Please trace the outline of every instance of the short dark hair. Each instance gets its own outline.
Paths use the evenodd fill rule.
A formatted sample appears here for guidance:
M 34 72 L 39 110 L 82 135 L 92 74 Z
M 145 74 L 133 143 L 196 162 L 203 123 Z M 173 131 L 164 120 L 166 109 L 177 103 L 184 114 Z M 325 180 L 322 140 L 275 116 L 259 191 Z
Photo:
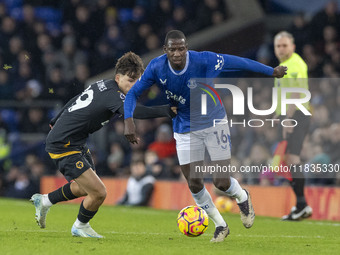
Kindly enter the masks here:
M 184 39 L 186 42 L 186 38 L 183 32 L 179 30 L 172 30 L 167 33 L 165 38 L 164 45 L 168 45 L 167 44 L 170 38 L 171 39 Z
M 115 73 L 118 74 L 127 75 L 133 79 L 138 78 L 140 77 L 144 70 L 144 65 L 142 59 L 136 54 L 130 51 L 130 52 L 125 53 L 122 57 L 119 58 L 115 67 Z

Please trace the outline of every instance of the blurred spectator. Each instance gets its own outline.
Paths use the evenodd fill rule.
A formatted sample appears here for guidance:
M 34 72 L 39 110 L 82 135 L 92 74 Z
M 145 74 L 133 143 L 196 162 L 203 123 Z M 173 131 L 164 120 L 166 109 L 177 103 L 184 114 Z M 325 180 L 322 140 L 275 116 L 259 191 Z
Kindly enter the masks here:
M 336 164 L 336 163 L 339 164 L 340 162 L 339 158 L 340 152 L 340 123 L 334 123 L 329 127 L 328 134 L 328 140 L 327 151 L 326 151 L 330 156 L 331 163 Z
M 90 72 L 88 67 L 86 64 L 80 63 L 75 66 L 75 76 L 71 81 L 67 88 L 67 94 L 69 97 L 73 97 L 79 94 L 83 91 L 85 87 L 85 83 L 90 76 Z
M 131 175 L 128 180 L 127 185 L 126 192 L 122 199 L 117 202 L 118 205 L 142 206 L 147 206 L 153 193 L 155 180 L 153 176 L 149 175 L 146 170 L 145 164 L 143 160 L 133 161 L 130 167 L 131 171 Z
M 145 158 L 145 163 L 147 172 L 149 173 L 158 180 L 163 179 L 167 179 L 168 175 L 168 174 L 167 170 L 161 160 L 160 161 L 156 153 L 157 152 L 155 152 L 151 150 L 147 150 L 145 153 L 144 160 Z
M 34 48 L 36 44 L 35 39 L 37 35 L 34 28 L 37 21 L 35 17 L 35 11 L 32 5 L 28 4 L 25 4 L 22 8 L 22 19 L 20 23 L 20 28 L 22 32 L 23 37 L 25 41 L 25 47 L 30 50 L 34 49 Z
M 6 184 L 6 190 L 5 195 L 6 197 L 19 198 L 24 198 L 26 199 L 31 197 L 34 193 L 38 193 L 39 191 L 39 186 L 30 179 L 30 170 L 24 166 L 21 167 L 13 166 L 8 173 L 5 178 Z
M 117 58 L 125 53 L 129 48 L 129 42 L 126 41 L 122 33 L 121 34 L 121 30 L 118 25 L 110 25 L 107 29 L 105 33 L 104 39 L 107 41 L 111 48 L 112 49 L 114 50 L 114 54 L 116 58 Z
M 294 16 L 293 23 L 289 29 L 288 30 L 293 36 L 295 40 L 296 50 L 296 51 L 299 55 L 302 54 L 302 50 L 303 46 L 309 39 L 309 29 L 308 25 L 306 21 L 303 13 L 299 13 Z
M 12 67 L 13 67 L 13 72 L 17 72 L 19 67 L 20 63 L 18 63 L 18 58 L 19 54 L 23 49 L 23 41 L 21 37 L 17 36 L 14 36 L 10 38 L 9 43 L 9 47 L 8 51 L 4 54 L 5 61 Z
M 186 8 L 185 10 L 184 6 L 176 6 L 173 12 L 173 16 L 171 21 L 167 24 L 173 27 L 170 29 L 168 26 L 167 30 L 168 30 L 175 29 L 183 31 L 184 34 L 190 34 L 195 31 L 197 30 L 197 26 L 196 22 L 192 19 L 191 20 L 189 16 L 187 13 Z M 217 20 L 215 20 L 215 22 L 220 22 Z
M 50 100 L 48 99 L 55 100 L 61 100 L 64 102 L 62 103 L 67 103 L 65 99 L 69 97 L 70 93 L 70 92 L 66 86 L 65 82 L 63 79 L 61 68 L 57 67 L 55 67 L 51 69 L 49 77 L 46 82 L 42 89 L 41 98 L 43 99 Z
M 14 77 L 13 82 L 13 88 L 15 92 L 15 99 L 21 101 L 26 101 L 26 96 L 30 96 L 28 89 L 29 85 L 28 84 L 29 81 L 34 81 L 37 83 L 33 74 L 31 66 L 27 63 L 24 63 L 19 65 L 18 73 L 19 74 Z
M 92 75 L 96 75 L 114 67 L 115 63 L 115 53 L 113 49 L 110 46 L 107 40 L 103 39 L 99 41 L 95 47 L 95 51 L 90 59 L 91 63 L 90 62 L 91 68 L 91 73 Z
M 330 171 L 323 172 L 319 172 L 315 171 L 315 172 L 308 171 L 304 174 L 308 179 L 307 183 L 311 185 L 331 185 L 335 184 L 335 172 L 328 172 Z M 313 151 L 314 156 L 307 164 L 313 165 L 313 167 L 321 166 L 321 170 L 324 165 L 330 166 L 328 165 L 331 163 L 330 158 L 326 153 L 322 152 L 322 147 L 320 146 L 314 146 Z M 326 169 L 325 166 L 324 169 Z M 307 167 L 309 166 L 304 166 Z
M 146 39 L 146 51 L 145 53 L 158 49 L 161 46 L 158 36 L 152 33 L 153 34 L 148 35 Z
M 11 83 L 10 78 L 8 72 L 2 69 L 2 71 L 0 68 L 0 100 L 10 100 L 14 98 L 14 94 L 13 87 Z
M 124 122 L 121 120 L 116 120 L 113 124 L 114 128 L 108 135 L 109 139 L 108 139 L 110 143 L 119 143 L 126 154 L 127 153 L 130 151 L 130 145 L 127 139 L 125 138 L 124 133 Z
M 267 165 L 267 162 L 270 157 L 270 153 L 266 147 L 258 143 L 256 143 L 252 146 L 249 158 L 245 159 L 244 164 L 244 165 L 253 166 L 257 166 L 259 167 L 259 171 L 255 171 L 251 172 L 245 174 L 243 178 L 244 183 L 246 183 L 250 185 L 259 184 L 260 182 L 261 171 L 260 171 L 262 167 L 263 166 Z M 271 177 L 267 175 L 266 176 L 262 176 L 262 180 L 265 177 Z
M 56 66 L 60 66 L 64 77 L 66 81 L 68 81 L 72 80 L 75 76 L 76 66 L 79 64 L 86 64 L 87 62 L 87 58 L 85 54 L 80 50 L 76 48 L 76 43 L 75 38 L 71 36 L 66 36 L 62 41 L 62 50 L 58 51 L 55 57 L 54 61 L 54 65 Z
M 123 174 L 123 170 L 124 156 L 124 152 L 120 144 L 118 143 L 112 143 L 110 147 L 110 153 L 108 157 L 107 158 L 107 163 L 109 171 L 107 174 L 113 176 L 122 176 Z
M 2 20 L 0 32 L 0 47 L 4 53 L 8 51 L 8 43 L 11 37 L 15 36 L 17 32 L 17 25 L 16 21 L 12 18 L 8 16 L 4 16 Z
M 163 124 L 157 128 L 156 134 L 155 141 L 149 145 L 148 149 L 156 152 L 159 159 L 162 159 L 176 155 L 176 143 L 174 139 L 173 138 L 171 127 L 167 124 Z
M 5 4 L 6 3 L 1 2 L 0 5 L 0 24 L 5 16 L 6 16 L 7 12 L 7 8 Z
M 91 14 L 90 7 L 85 5 L 77 5 L 75 13 L 75 18 L 72 24 L 75 31 L 77 42 L 79 42 L 79 45 L 82 50 L 89 51 L 93 50 L 93 45 L 94 47 L 95 40 L 101 36 L 103 32 L 103 26 L 101 26 L 103 22 L 97 22 L 98 15 L 96 19 L 92 18 Z
M 316 14 L 312 19 L 310 23 L 311 31 L 311 39 L 313 43 L 317 42 L 322 38 L 322 34 L 325 27 L 330 25 L 335 27 L 338 32 L 340 28 L 340 16 L 337 10 L 337 2 L 335 1 L 329 1 L 325 6 L 325 8 Z
M 157 34 L 165 34 L 166 32 L 167 31 L 163 31 L 168 21 L 171 20 L 173 11 L 173 2 L 170 0 L 159 0 L 161 1 L 157 1 L 157 6 L 155 10 L 154 15 L 151 16 L 151 23 L 155 32 L 157 32 Z
M 214 18 L 214 13 L 218 11 L 218 15 L 222 15 L 225 16 L 225 12 L 226 8 L 223 0 L 204 0 L 204 1 L 200 1 L 197 12 L 196 21 L 200 28 L 205 28 L 212 25 L 215 20 L 216 23 L 216 18 Z
M 20 124 L 20 131 L 24 133 L 39 133 L 39 132 L 47 134 L 48 133 L 50 128 L 49 127 L 48 123 L 49 123 L 43 110 L 43 109 L 36 107 L 32 108 L 29 108 L 24 111 L 19 126 Z

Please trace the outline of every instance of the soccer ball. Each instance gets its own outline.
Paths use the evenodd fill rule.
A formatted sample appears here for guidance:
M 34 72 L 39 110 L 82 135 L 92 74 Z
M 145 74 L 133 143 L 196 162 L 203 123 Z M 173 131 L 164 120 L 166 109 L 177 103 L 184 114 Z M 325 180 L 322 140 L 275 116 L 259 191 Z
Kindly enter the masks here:
M 177 218 L 177 225 L 180 231 L 185 235 L 189 237 L 196 237 L 202 235 L 206 230 L 208 226 L 208 216 L 206 212 L 201 208 L 197 206 L 187 206 L 180 211 Z
M 216 198 L 215 203 L 216 208 L 218 209 L 220 213 L 228 212 L 232 209 L 233 205 L 233 201 L 229 198 L 225 196 L 220 196 Z

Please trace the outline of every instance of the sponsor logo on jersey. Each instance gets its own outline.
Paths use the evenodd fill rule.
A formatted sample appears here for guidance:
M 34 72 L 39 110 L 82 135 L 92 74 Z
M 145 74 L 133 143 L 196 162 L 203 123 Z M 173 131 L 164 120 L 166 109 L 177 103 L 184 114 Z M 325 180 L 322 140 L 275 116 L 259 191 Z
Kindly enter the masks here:
M 182 104 L 185 104 L 186 100 L 184 97 L 180 95 L 181 96 L 179 96 L 168 90 L 165 91 L 168 101 L 169 100 L 173 100 Z
M 197 87 L 197 83 L 196 80 L 192 79 L 189 79 L 187 85 L 190 89 L 193 89 Z
M 224 60 L 223 56 L 222 56 L 218 54 L 217 55 L 217 64 L 215 66 L 215 70 L 222 70 L 222 69 L 224 65 Z
M 78 161 L 76 164 L 76 166 L 78 169 L 82 169 L 84 167 L 84 163 L 82 161 Z
M 163 80 L 161 78 L 159 79 L 162 85 L 166 85 L 167 79 Z

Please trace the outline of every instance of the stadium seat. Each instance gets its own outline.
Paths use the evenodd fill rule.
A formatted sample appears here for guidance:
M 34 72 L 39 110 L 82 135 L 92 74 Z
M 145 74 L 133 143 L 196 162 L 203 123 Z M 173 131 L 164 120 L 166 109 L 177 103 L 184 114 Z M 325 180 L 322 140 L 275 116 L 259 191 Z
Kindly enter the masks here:
M 9 129 L 10 129 L 10 132 L 16 132 L 18 127 L 18 123 L 17 114 L 15 110 L 9 109 L 2 109 L 4 110 L 0 110 L 0 114 L 3 121 L 7 124 Z
M 62 14 L 60 10 L 54 8 L 46 7 L 36 7 L 35 10 L 35 16 L 45 21 L 46 22 L 50 22 L 59 24 L 61 22 Z
M 15 8 L 20 7 L 23 5 L 23 0 L 4 0 L 4 2 L 8 10 L 10 11 Z
M 119 9 L 119 20 L 120 20 L 122 24 L 124 24 L 131 20 L 132 18 L 132 9 L 130 8 L 123 8 Z

